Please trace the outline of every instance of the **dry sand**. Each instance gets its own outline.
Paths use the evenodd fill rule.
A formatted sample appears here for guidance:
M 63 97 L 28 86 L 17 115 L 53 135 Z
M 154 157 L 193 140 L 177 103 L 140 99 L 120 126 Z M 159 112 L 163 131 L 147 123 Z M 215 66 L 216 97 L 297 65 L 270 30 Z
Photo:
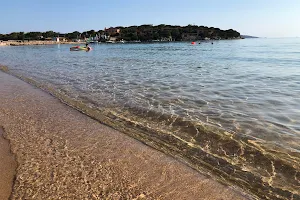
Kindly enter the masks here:
M 3 126 L 10 143 L 12 151 L 16 156 L 18 166 L 11 199 L 190 199 L 210 199 L 229 200 L 247 199 L 250 198 L 238 190 L 221 184 L 199 173 L 180 162 L 135 140 L 92 119 L 64 104 L 48 94 L 22 81 L 4 73 L 0 72 L 0 126 Z M 11 188 L 8 181 L 6 188 Z M 9 153 L 0 145 L 4 152 Z

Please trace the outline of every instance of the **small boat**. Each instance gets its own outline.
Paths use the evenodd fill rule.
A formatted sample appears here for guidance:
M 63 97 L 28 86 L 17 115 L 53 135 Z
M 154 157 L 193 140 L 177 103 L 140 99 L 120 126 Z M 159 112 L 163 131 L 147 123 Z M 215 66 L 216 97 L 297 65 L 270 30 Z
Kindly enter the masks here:
M 88 51 L 92 50 L 91 47 L 78 46 L 74 46 L 70 48 L 70 51 Z

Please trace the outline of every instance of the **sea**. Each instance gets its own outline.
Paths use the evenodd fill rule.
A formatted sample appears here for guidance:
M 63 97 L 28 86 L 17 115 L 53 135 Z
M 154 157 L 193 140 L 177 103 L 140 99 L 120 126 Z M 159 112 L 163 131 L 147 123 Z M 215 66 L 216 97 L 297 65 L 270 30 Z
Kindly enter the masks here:
M 213 177 L 226 184 L 238 186 L 260 198 L 273 199 L 300 199 L 300 38 L 258 38 L 254 39 L 207 41 L 198 41 L 193 45 L 189 42 L 97 44 L 91 44 L 92 51 L 69 51 L 70 45 L 20 46 L 0 46 L 0 63 L 3 70 L 29 83 L 46 91 L 77 110 L 154 148 L 170 155 L 199 171 Z

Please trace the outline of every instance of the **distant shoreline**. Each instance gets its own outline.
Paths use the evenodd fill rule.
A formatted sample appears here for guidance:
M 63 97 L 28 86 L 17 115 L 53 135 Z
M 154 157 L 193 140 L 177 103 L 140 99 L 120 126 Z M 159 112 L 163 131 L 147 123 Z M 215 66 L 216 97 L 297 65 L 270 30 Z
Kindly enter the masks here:
M 18 40 L 14 41 L 0 41 L 0 46 L 19 46 L 38 45 L 46 45 L 65 44 L 81 44 L 90 43 L 86 41 L 70 42 L 72 41 L 63 41 L 59 42 L 55 41 L 42 41 L 38 40 L 28 41 L 21 41 Z M 192 42 L 192 40 L 190 41 L 128 41 L 124 43 L 161 43 L 180 42 Z M 196 41 L 207 42 L 214 41 L 218 41 L 220 40 L 216 40 L 210 39 L 212 40 L 194 40 Z M 238 40 L 243 38 L 235 38 L 233 39 L 220 39 L 223 40 Z M 108 42 L 101 42 L 104 44 L 111 44 Z M 114 44 L 116 43 L 118 44 L 123 42 L 114 42 Z
M 65 41 L 64 43 L 64 41 L 60 42 L 52 41 L 44 41 L 35 40 L 31 41 L 4 41 L 0 42 L 0 46 L 18 46 L 35 45 L 46 45 L 63 44 L 83 44 L 87 42 L 82 41 L 84 42 L 69 42 Z

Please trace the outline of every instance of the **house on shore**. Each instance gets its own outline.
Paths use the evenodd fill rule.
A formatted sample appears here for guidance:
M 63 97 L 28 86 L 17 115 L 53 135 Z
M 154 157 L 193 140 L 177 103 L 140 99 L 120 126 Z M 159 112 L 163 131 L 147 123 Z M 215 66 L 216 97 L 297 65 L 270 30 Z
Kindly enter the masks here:
M 58 36 L 53 38 L 52 40 L 58 42 L 66 42 L 67 40 L 65 36 L 67 34 L 58 34 Z
M 103 32 L 99 35 L 99 39 L 97 40 L 104 41 L 110 41 L 108 42 L 112 43 L 116 42 L 119 38 L 121 33 L 121 29 L 119 28 L 109 27 L 111 28 L 105 28 Z
M 120 34 L 121 30 L 122 29 L 111 27 L 110 28 L 106 28 L 104 29 L 104 33 L 110 35 L 116 35 Z

